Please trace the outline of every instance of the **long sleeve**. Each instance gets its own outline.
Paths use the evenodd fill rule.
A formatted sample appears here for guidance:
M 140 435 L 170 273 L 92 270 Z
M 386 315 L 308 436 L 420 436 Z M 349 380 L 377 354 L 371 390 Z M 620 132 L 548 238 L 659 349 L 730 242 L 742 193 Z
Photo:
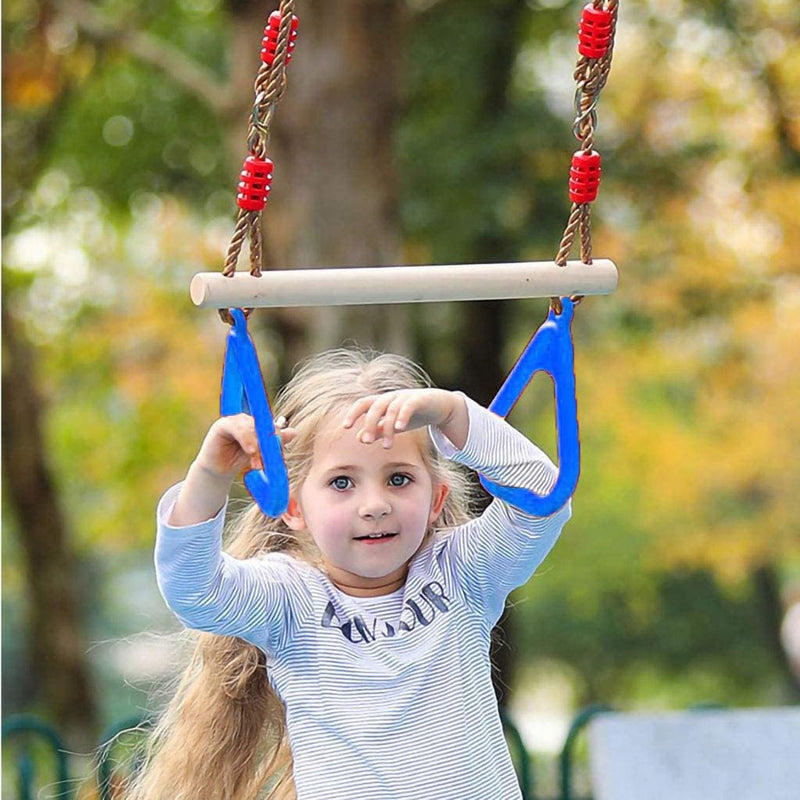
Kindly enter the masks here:
M 283 647 L 290 632 L 302 615 L 308 612 L 309 600 L 295 560 L 278 552 L 251 559 L 236 559 L 222 552 L 221 545 L 225 507 L 212 519 L 193 526 L 173 527 L 166 523 L 180 489 L 179 484 L 167 491 L 158 506 L 155 562 L 158 585 L 166 603 L 184 625 L 194 629 L 242 638 L 271 654 Z
M 451 539 L 450 547 L 455 568 L 465 592 L 481 608 L 489 623 L 493 626 L 501 615 L 508 594 L 529 579 L 550 551 L 571 514 L 570 502 L 549 517 L 535 517 L 495 499 L 480 517 L 454 530 Z M 430 430 L 434 443 L 444 456 L 465 465 L 498 483 L 529 488 L 542 495 L 552 488 L 557 474 L 555 466 L 543 452 L 504 420 L 465 397 L 470 419 L 469 435 L 464 448 L 458 451 L 437 429 Z

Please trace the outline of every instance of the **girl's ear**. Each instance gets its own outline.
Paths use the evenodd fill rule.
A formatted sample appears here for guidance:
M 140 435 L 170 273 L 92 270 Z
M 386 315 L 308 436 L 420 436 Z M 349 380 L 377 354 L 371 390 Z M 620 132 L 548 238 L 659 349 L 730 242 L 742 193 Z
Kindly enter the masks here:
M 449 495 L 450 489 L 449 485 L 445 483 L 442 483 L 434 487 L 431 509 L 429 516 L 429 524 L 434 523 L 439 516 L 442 510 L 447 497 Z
M 291 494 L 289 500 L 287 511 L 282 514 L 281 518 L 290 529 L 296 531 L 300 531 L 306 528 L 304 517 L 298 501 L 295 495 Z

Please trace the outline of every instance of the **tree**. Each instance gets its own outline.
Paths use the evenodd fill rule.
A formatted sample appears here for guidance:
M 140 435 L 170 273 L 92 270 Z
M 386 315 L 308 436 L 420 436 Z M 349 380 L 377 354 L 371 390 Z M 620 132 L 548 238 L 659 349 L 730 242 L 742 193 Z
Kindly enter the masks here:
M 756 626 L 755 580 L 763 590 L 771 631 L 781 612 L 778 590 L 796 559 L 798 403 L 796 346 L 796 132 L 793 127 L 796 18 L 788 7 L 741 2 L 696 4 L 665 17 L 632 0 L 623 6 L 613 73 L 601 100 L 598 139 L 606 171 L 595 213 L 596 252 L 616 259 L 623 279 L 617 296 L 584 302 L 574 323 L 584 464 L 572 522 L 540 578 L 518 596 L 535 600 L 514 610 L 525 657 L 545 653 L 607 677 L 594 694 L 612 691 L 639 664 L 701 663 L 700 638 L 682 637 L 682 655 L 658 642 L 657 627 L 688 619 L 702 637 L 705 604 L 740 622 L 772 681 L 780 659 Z M 72 543 L 81 552 L 121 553 L 131 546 L 150 547 L 152 498 L 182 471 L 214 410 L 225 329 L 213 315 L 190 308 L 185 293 L 192 271 L 220 269 L 234 214 L 233 189 L 243 154 L 259 41 L 267 10 L 255 2 L 125 4 L 20 0 L 5 9 L 4 266 L 10 282 L 3 304 L 36 360 L 37 391 L 49 400 L 41 434 Z M 266 215 L 269 266 L 491 261 L 552 257 L 568 211 L 565 186 L 571 148 L 571 89 L 564 88 L 574 61 L 575 6 L 536 8 L 518 1 L 414 3 L 300 2 L 300 41 L 272 132 L 275 186 Z M 274 387 L 300 356 L 346 337 L 417 355 L 441 385 L 462 388 L 486 402 L 544 314 L 545 301 L 421 307 L 399 312 L 269 312 L 253 317 L 268 384 Z M 515 409 L 516 423 L 554 455 L 550 391 L 537 379 Z M 552 611 L 546 643 L 527 636 L 534 606 Z M 716 650 L 737 659 L 737 642 L 720 637 Z M 611 607 L 614 632 L 593 617 Z M 613 635 L 622 644 L 616 656 L 601 644 Z M 745 664 L 734 696 L 753 673 Z
M 569 650 L 588 686 L 608 667 L 615 667 L 614 679 L 603 682 L 599 694 L 620 691 L 622 674 L 634 674 L 632 650 L 611 643 L 635 640 L 640 627 L 654 636 L 671 628 L 669 606 L 696 637 L 683 636 L 682 669 L 703 672 L 705 642 L 728 654 L 727 678 L 753 702 L 753 666 L 762 668 L 761 696 L 797 698 L 797 684 L 776 635 L 783 610 L 780 585 L 789 586 L 798 557 L 796 484 L 800 376 L 793 339 L 797 336 L 796 263 L 789 250 L 797 240 L 797 220 L 787 209 L 798 203 L 797 135 L 786 127 L 787 111 L 797 100 L 791 43 L 797 39 L 796 12 L 743 2 L 681 7 L 679 15 L 651 16 L 635 5 L 623 6 L 614 70 L 600 108 L 600 142 L 606 129 L 612 142 L 598 208 L 601 221 L 597 251 L 612 253 L 621 268 L 621 289 L 611 302 L 581 310 L 578 334 L 591 340 L 578 355 L 578 380 L 585 461 L 573 523 L 552 560 L 552 570 L 565 573 L 546 607 L 558 607 L 599 636 L 584 663 L 567 642 L 576 629 L 562 624 L 564 635 L 551 652 Z M 724 647 L 705 618 L 707 603 L 743 624 Z M 630 618 L 613 626 L 620 639 L 611 638 L 603 619 L 610 606 L 627 608 Z M 668 643 L 655 642 L 646 659 L 669 670 Z M 693 603 L 677 605 L 675 585 L 682 585 Z M 735 655 L 740 640 L 749 643 L 750 659 Z M 537 636 L 530 646 L 546 655 L 550 646 Z M 542 601 L 534 581 L 527 596 Z M 529 624 L 544 624 L 532 609 Z
M 2 429 L 4 482 L 20 528 L 19 537 L 25 559 L 31 599 L 31 648 L 29 658 L 38 692 L 70 741 L 91 745 L 97 722 L 97 711 L 85 655 L 86 642 L 78 604 L 78 587 L 73 556 L 67 534 L 67 523 L 59 504 L 53 478 L 44 455 L 46 451 L 41 430 L 42 405 L 31 369 L 35 363 L 30 348 L 16 331 L 4 308 L 3 313 L 3 417 Z
M 3 468 L 9 504 L 14 511 L 30 589 L 31 643 L 29 657 L 37 689 L 57 720 L 79 745 L 89 746 L 95 734 L 97 712 L 85 651 L 74 559 L 67 534 L 69 526 L 59 503 L 41 427 L 42 403 L 36 385 L 36 358 L 6 308 L 16 294 L 4 281 L 2 319 L 3 341 Z M 3 233 L 10 228 L 14 205 L 21 206 L 30 189 L 29 177 L 39 171 L 52 143 L 59 111 L 68 101 L 77 77 L 70 68 L 59 76 L 57 59 L 36 60 L 35 52 L 44 46 L 47 23 L 44 13 L 32 24 L 28 41 L 31 51 L 4 42 L 4 68 L 9 84 L 9 92 L 19 109 L 10 123 L 13 133 L 24 140 L 13 141 L 4 134 L 4 177 L 6 181 L 3 209 Z M 19 147 L 27 139 L 27 148 Z
M 526 158 L 530 148 L 548 144 L 569 133 L 566 125 L 561 129 L 539 93 L 521 94 L 515 84 L 515 68 L 521 47 L 549 28 L 524 0 L 501 0 L 494 2 L 439 2 L 420 14 L 408 43 L 405 115 L 398 136 L 403 175 L 403 207 L 412 256 L 439 263 L 522 261 L 534 241 L 547 259 L 547 234 L 552 235 L 551 250 L 556 251 L 555 229 L 567 212 L 566 201 L 548 206 L 533 197 L 542 184 L 526 185 Z M 438 384 L 461 390 L 488 407 L 516 355 L 508 346 L 515 319 L 513 302 L 486 301 L 454 304 L 432 313 L 428 307 L 414 311 L 421 358 Z M 517 639 L 516 616 L 509 608 L 494 633 L 493 660 L 498 696 L 506 700 L 513 681 L 518 652 L 512 645 Z M 444 42 L 458 42 L 457 46 L 445 47 Z M 530 334 L 537 323 L 528 322 Z
M 120 231 L 131 224 L 123 216 L 130 198 L 169 192 L 191 196 L 203 181 L 219 185 L 224 177 L 230 191 L 244 150 L 244 136 L 265 13 L 261 2 L 230 2 L 231 60 L 225 79 L 221 57 L 201 60 L 190 46 L 211 41 L 219 48 L 221 26 L 184 25 L 192 14 L 176 5 L 156 10 L 144 7 L 121 19 L 101 7 L 77 1 L 55 5 L 24 3 L 11 36 L 17 46 L 6 51 L 10 67 L 13 161 L 19 167 L 16 184 L 8 196 L 6 233 L 13 232 L 18 243 L 25 228 L 44 220 L 45 209 L 29 210 L 26 191 L 49 169 L 70 187 L 86 186 L 107 208 L 121 210 Z M 284 209 L 269 239 L 272 257 L 288 266 L 303 265 L 309 254 L 315 264 L 396 263 L 398 238 L 392 212 L 393 189 L 390 142 L 396 91 L 391 43 L 399 40 L 400 3 L 355 2 L 335 4 L 317 3 L 304 26 L 304 37 L 315 46 L 294 63 L 297 101 L 275 134 L 275 161 L 286 169 Z M 93 296 L 79 297 L 69 314 L 60 308 L 48 337 L 52 363 L 70 364 L 82 392 L 96 384 L 124 394 L 137 370 L 111 350 L 115 338 L 91 340 L 91 376 L 76 346 L 82 330 L 99 330 L 124 317 L 146 319 L 150 313 L 124 289 L 141 292 L 141 282 L 121 274 L 103 298 L 96 283 Z M 132 464 L 152 465 L 152 451 L 142 460 L 136 448 L 154 439 L 135 432 L 159 405 L 160 394 L 132 397 L 131 440 L 122 450 L 106 449 L 108 426 L 91 415 L 91 406 L 67 419 L 71 452 L 83 444 L 83 457 L 130 481 Z M 306 337 L 307 315 L 277 315 L 277 335 L 267 333 L 268 348 L 282 365 L 307 351 L 309 337 L 318 345 L 336 343 L 342 335 L 311 316 L 318 333 Z M 375 345 L 391 339 L 396 349 L 407 349 L 401 314 L 383 312 L 368 314 L 360 327 Z M 73 516 L 85 511 L 83 536 L 96 542 L 114 525 L 114 515 L 90 513 L 84 491 L 70 491 Z M 69 562 L 57 547 L 40 546 L 31 557 L 41 572 L 49 574 L 48 563 L 60 564 L 65 582 L 74 580 Z M 73 66 L 82 91 L 78 97 L 51 88 L 59 55 Z M 59 601 L 62 617 L 70 613 L 70 605 L 31 582 L 38 619 L 57 618 L 52 604 Z M 38 507 L 27 498 L 14 498 L 19 530 L 32 529 Z M 78 166 L 73 155 L 86 147 L 86 131 L 101 128 L 105 142 Z M 163 357 L 163 339 L 151 357 L 137 358 L 153 375 L 171 362 Z M 11 487 L 28 487 L 44 468 L 26 460 L 19 465 L 30 471 Z M 35 292 L 15 291 L 16 315 L 25 318 Z M 20 352 L 26 351 L 25 330 L 37 320 L 29 314 L 16 337 L 7 340 Z M 41 87 L 35 121 L 29 122 L 25 105 L 34 85 Z M 8 390 L 22 407 L 33 405 L 32 395 L 23 396 L 21 382 L 10 382 Z M 35 541 L 54 543 L 61 524 L 44 526 Z M 31 442 L 44 441 L 40 417 L 29 415 Z M 174 119 L 153 114 L 153 106 L 165 99 L 173 104 Z M 315 109 L 327 106 L 330 111 L 318 126 L 307 125 Z M 66 324 L 73 324 L 75 335 L 67 349 L 59 341 Z M 43 668 L 69 675 L 56 659 L 42 660 Z M 338 67 L 327 84 L 319 83 L 332 57 Z M 215 164 L 208 152 L 219 142 L 228 150 Z M 168 282 L 165 293 L 149 292 L 144 296 L 157 303 L 175 290 Z M 123 531 L 131 527 L 123 516 L 130 503 L 117 501 Z M 118 257 L 111 235 L 102 244 L 113 261 Z M 32 631 L 37 648 L 47 642 L 45 628 Z M 120 160 L 119 149 L 130 144 L 135 131 L 135 146 Z M 38 132 L 45 126 L 50 142 L 46 148 Z M 360 314 L 344 327 L 350 337 Z M 20 357 L 8 361 L 19 367 L 31 363 Z M 135 499 L 137 488 L 116 489 Z M 71 626 L 77 629 L 77 610 L 72 610 Z M 359 233 L 342 238 L 342 227 Z M 43 694 L 46 704 L 56 706 L 56 700 Z M 134 338 L 139 348 L 147 337 L 138 335 Z M 25 25 L 35 19 L 35 35 Z M 383 69 L 373 69 L 379 53 Z M 201 141 L 191 143 L 186 128 Z M 38 491 L 53 488 L 40 480 Z M 286 366 L 272 372 L 285 375 Z M 122 310 L 132 303 L 133 314 Z

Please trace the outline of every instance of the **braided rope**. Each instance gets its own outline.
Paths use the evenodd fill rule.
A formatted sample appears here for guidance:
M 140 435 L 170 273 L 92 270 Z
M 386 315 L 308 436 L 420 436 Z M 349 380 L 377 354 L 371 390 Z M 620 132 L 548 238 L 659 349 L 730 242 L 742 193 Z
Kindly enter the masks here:
M 575 234 L 578 228 L 580 221 L 581 210 L 578 204 L 573 203 L 571 209 L 569 217 L 560 245 L 555 261 L 560 266 L 565 266 L 574 241 Z
M 241 251 L 244 240 L 249 230 L 247 213 L 244 209 L 239 209 L 233 236 L 229 245 L 228 253 L 223 271 L 224 277 L 231 277 L 235 271 L 237 262 Z
M 280 23 L 272 64 L 262 62 L 254 83 L 255 100 L 248 127 L 247 147 L 250 153 L 260 159 L 265 158 L 270 136 L 270 127 L 277 104 L 283 97 L 287 87 L 286 66 L 295 0 L 280 0 Z M 601 58 L 590 58 L 580 54 L 574 73 L 576 85 L 576 117 L 572 131 L 586 154 L 593 150 L 596 124 L 596 105 L 610 73 L 617 22 L 619 0 L 591 0 L 594 9 L 603 9 L 611 13 L 611 26 L 609 46 Z M 250 273 L 257 277 L 261 275 L 263 244 L 262 240 L 261 211 L 246 211 L 240 208 L 222 274 L 231 278 L 235 273 L 245 238 L 250 240 Z M 581 260 L 588 265 L 592 263 L 591 203 L 573 203 L 554 262 L 565 267 L 577 233 L 580 237 Z M 220 309 L 220 315 L 223 321 L 233 324 L 228 309 Z M 560 298 L 551 298 L 551 306 L 560 312 L 562 306 Z
M 581 216 L 579 229 L 581 237 L 581 262 L 588 264 L 592 264 L 592 245 L 590 204 L 584 204 L 581 208 Z
M 262 230 L 260 216 L 257 212 L 250 212 L 250 262 L 251 266 L 250 273 L 255 277 L 261 277 L 262 249 Z
M 596 123 L 597 125 L 596 108 L 600 94 L 607 81 L 611 67 L 618 14 L 618 0 L 593 0 L 592 4 L 595 9 L 611 12 L 611 28 L 608 48 L 602 57 L 594 59 L 580 54 L 573 74 L 576 85 L 576 116 L 573 126 L 573 134 L 580 144 L 581 150 L 587 154 L 594 150 Z M 586 264 L 592 264 L 591 203 L 573 203 L 555 258 L 555 264 L 565 267 L 577 233 L 580 237 L 580 260 Z M 559 298 L 551 298 L 551 305 L 559 314 L 562 305 Z
M 254 84 L 255 100 L 248 125 L 247 144 L 248 152 L 260 159 L 265 159 L 270 136 L 270 127 L 277 103 L 283 98 L 287 87 L 286 66 L 295 0 L 281 0 L 279 10 L 281 21 L 272 65 L 261 62 Z M 262 211 L 247 211 L 240 208 L 222 272 L 225 277 L 234 276 L 245 238 L 249 240 L 250 274 L 257 278 L 261 276 L 263 247 L 262 235 Z M 219 309 L 221 319 L 230 325 L 233 321 L 228 309 Z M 252 309 L 244 309 L 248 316 Z

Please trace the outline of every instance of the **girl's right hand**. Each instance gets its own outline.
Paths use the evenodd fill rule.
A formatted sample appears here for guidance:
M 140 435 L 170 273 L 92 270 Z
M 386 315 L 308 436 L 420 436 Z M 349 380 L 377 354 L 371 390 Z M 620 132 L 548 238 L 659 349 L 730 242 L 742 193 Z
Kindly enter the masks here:
M 240 414 L 221 417 L 213 423 L 204 440 L 195 462 L 199 466 L 214 476 L 231 481 L 243 471 L 251 469 L 262 469 L 263 466 L 253 417 L 247 414 Z M 293 439 L 296 433 L 294 429 L 276 426 L 284 445 Z
M 218 418 L 212 425 L 203 441 L 199 453 L 190 467 L 169 519 L 170 524 L 176 526 L 192 525 L 212 518 L 225 503 L 231 483 L 242 472 L 249 469 L 259 469 L 263 467 L 253 418 L 245 413 Z M 294 438 L 296 430 L 275 424 L 284 445 Z
M 205 437 L 195 461 L 196 465 L 211 475 L 224 480 L 233 481 L 237 475 L 248 468 L 261 468 L 260 455 L 253 416 L 243 414 L 221 417 L 213 423 Z

